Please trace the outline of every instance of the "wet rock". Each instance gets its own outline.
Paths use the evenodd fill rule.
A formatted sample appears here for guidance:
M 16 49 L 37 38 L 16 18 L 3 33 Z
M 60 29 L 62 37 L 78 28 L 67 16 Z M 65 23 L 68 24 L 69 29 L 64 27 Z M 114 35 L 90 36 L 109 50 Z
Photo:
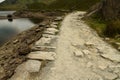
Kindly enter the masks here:
M 55 60 L 55 57 L 56 53 L 52 52 L 47 52 L 41 51 L 37 51 L 35 52 L 31 52 L 30 55 L 29 53 L 27 57 L 30 59 L 45 60 L 51 60 L 49 61 Z
M 74 55 L 77 57 L 84 57 L 83 51 L 82 53 L 81 51 L 76 49 L 74 52 Z

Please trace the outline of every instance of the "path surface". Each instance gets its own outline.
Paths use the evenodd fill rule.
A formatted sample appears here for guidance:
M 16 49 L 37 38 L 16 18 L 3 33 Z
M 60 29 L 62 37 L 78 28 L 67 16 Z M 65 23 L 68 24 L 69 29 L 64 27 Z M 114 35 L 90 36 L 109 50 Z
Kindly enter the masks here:
M 120 52 L 115 49 L 110 45 L 104 41 L 103 40 L 103 39 L 98 36 L 96 32 L 89 27 L 81 18 L 83 17 L 84 13 L 85 12 L 75 12 L 67 15 L 64 19 L 61 24 L 60 31 L 59 35 L 56 35 L 56 31 L 57 33 L 59 32 L 58 27 L 59 21 L 62 19 L 59 17 L 45 30 L 41 39 L 36 42 L 33 46 L 33 51 L 31 52 L 27 55 L 28 59 L 28 60 L 20 65 L 16 68 L 15 73 L 11 78 L 10 80 L 120 80 Z M 45 61 L 45 67 L 42 66 Z
M 40 76 L 39 78 L 38 76 L 38 80 L 120 80 L 120 63 L 119 65 L 120 59 L 120 52 L 113 48 L 108 44 L 101 39 L 96 33 L 96 32 L 87 26 L 84 21 L 81 20 L 82 16 L 83 16 L 84 12 L 74 12 L 76 13 L 72 13 L 67 16 L 66 16 L 61 25 L 60 33 L 59 36 L 57 44 L 56 54 L 56 58 L 55 61 L 49 62 L 46 66 L 46 67 L 42 69 Z

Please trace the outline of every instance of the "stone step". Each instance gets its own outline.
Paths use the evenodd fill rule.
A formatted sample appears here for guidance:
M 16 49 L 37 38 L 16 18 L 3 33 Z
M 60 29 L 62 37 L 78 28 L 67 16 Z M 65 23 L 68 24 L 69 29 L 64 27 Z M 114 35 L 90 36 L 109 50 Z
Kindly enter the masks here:
M 33 51 L 49 51 L 54 52 L 56 48 L 57 47 L 47 46 L 35 46 L 30 49 Z
M 56 35 L 44 34 L 42 34 L 43 37 L 48 38 L 53 38 L 58 37 Z
M 41 51 L 37 51 L 35 52 L 31 52 L 31 53 L 27 55 L 27 58 L 31 59 L 40 60 L 46 60 L 51 61 L 55 60 L 55 57 L 56 53 L 54 52 L 47 52 Z
M 60 31 L 54 28 L 47 28 L 46 30 L 50 32 L 58 32 Z
M 9 80 L 29 80 L 30 76 L 30 73 L 39 72 L 41 67 L 41 62 L 36 60 L 29 60 L 25 62 L 20 65 L 16 68 L 15 73 Z
M 40 45 L 50 44 L 52 38 L 47 38 L 43 37 L 34 44 L 39 46 Z

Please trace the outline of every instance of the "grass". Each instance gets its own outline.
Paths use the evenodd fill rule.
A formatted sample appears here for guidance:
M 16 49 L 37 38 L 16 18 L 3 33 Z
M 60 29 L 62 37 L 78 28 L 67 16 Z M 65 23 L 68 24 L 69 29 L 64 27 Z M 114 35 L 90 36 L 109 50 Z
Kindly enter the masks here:
M 95 15 L 91 17 L 86 19 L 85 20 L 88 25 L 90 25 L 90 27 L 91 27 L 95 30 L 97 31 L 100 36 L 104 36 L 104 34 L 107 24 L 106 26 L 106 22 L 105 22 L 101 19 L 99 17 L 95 17 L 98 15 Z
M 114 47 L 118 49 L 119 46 L 120 48 L 120 45 L 119 45 L 115 43 L 120 43 L 120 20 L 118 20 L 107 22 L 101 19 L 96 15 L 93 15 L 95 16 L 85 19 L 85 21 L 89 26 L 95 30 L 96 30 L 96 31 L 100 36 L 104 38 L 109 37 L 107 38 L 111 39 L 106 41 L 109 43 Z

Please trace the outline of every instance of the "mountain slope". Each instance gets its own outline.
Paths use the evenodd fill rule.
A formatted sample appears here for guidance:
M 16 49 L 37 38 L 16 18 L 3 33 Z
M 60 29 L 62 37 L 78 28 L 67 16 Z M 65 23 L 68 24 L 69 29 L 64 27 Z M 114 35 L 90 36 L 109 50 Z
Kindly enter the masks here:
M 45 10 L 45 9 L 54 10 L 58 9 L 67 10 L 72 10 L 70 9 L 75 10 L 86 10 L 97 2 L 101 0 L 5 0 L 2 4 L 2 6 L 5 6 L 2 8 L 6 8 L 4 7 L 9 8 L 16 8 L 20 9 L 18 8 L 22 9 L 20 8 L 25 9 L 26 8 L 33 9 L 37 9 L 38 11 L 38 9 L 42 10 L 40 9 Z

